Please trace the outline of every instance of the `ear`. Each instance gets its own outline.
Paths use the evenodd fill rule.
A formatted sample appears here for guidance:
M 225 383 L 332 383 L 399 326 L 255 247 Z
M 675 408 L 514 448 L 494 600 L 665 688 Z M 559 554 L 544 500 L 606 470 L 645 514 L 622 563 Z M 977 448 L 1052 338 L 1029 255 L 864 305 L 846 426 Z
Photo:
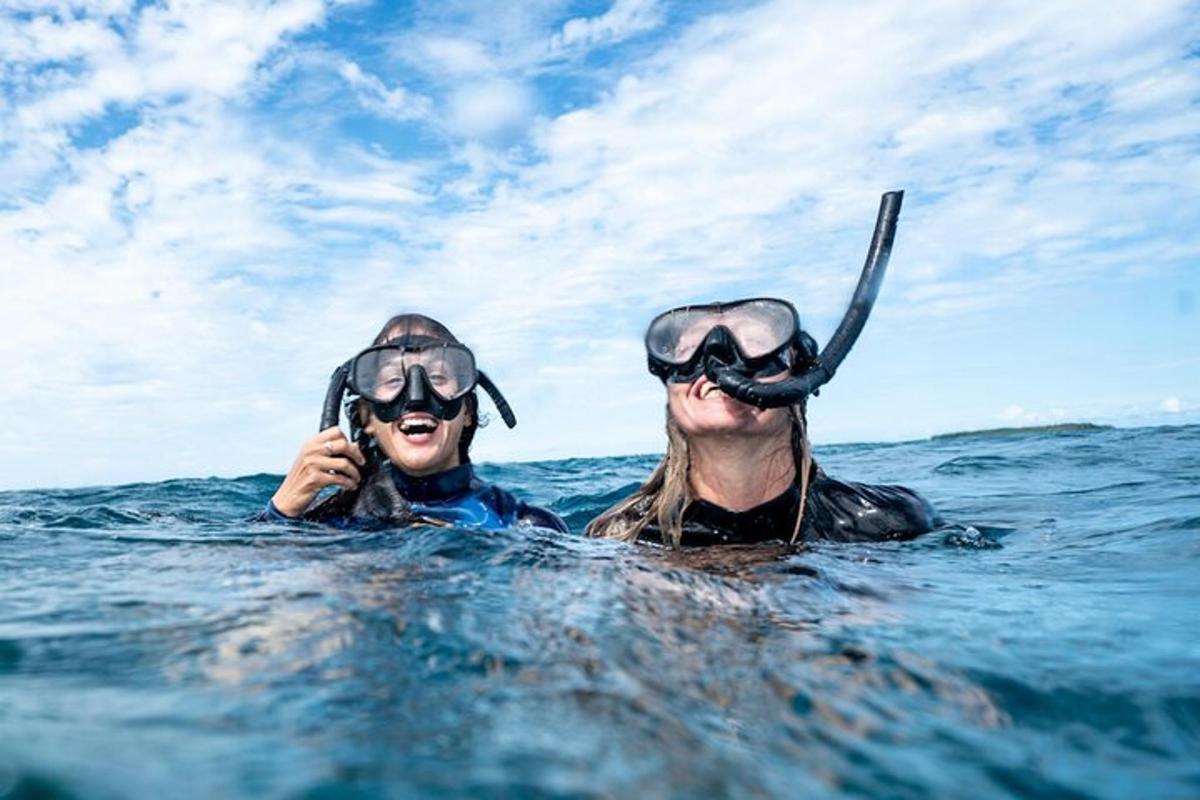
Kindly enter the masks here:
M 469 394 L 463 405 L 464 427 L 478 427 L 478 403 L 473 394 Z

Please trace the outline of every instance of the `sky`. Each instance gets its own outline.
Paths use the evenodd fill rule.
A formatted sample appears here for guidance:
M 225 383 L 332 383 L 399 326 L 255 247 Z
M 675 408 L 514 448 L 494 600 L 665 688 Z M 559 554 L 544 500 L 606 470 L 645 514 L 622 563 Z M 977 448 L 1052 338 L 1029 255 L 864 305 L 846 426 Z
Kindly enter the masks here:
M 870 324 L 834 380 L 809 406 L 815 443 L 906 440 L 954 430 L 1081 421 L 1129 426 L 1200 422 L 1200 3 L 1166 0 L 764 2 L 439 0 L 402 3 L 306 0 L 141 3 L 4 0 L 0 13 L 0 400 L 0 488 L 111 484 L 176 477 L 284 472 L 317 425 L 329 371 L 365 346 L 392 313 L 420 310 L 450 325 L 508 397 L 521 423 L 511 432 L 497 419 L 475 439 L 475 461 L 509 461 L 662 451 L 665 391 L 646 370 L 641 336 L 655 313 L 685 303 L 763 295 L 790 299 L 819 343 L 837 326 L 862 264 L 881 193 L 907 190 L 893 258 Z

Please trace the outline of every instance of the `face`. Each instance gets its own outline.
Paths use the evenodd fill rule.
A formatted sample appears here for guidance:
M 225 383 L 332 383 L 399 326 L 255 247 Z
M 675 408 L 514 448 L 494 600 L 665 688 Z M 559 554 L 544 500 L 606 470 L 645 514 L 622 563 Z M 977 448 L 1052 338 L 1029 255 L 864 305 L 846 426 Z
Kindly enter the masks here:
M 461 464 L 458 449 L 463 430 L 473 420 L 465 403 L 458 415 L 450 420 L 441 420 L 426 412 L 409 412 L 390 423 L 382 422 L 371 413 L 365 429 L 374 439 L 385 456 L 404 473 L 415 476 L 423 476 L 445 471 Z
M 692 383 L 667 383 L 669 413 L 684 434 L 690 438 L 701 437 L 774 437 L 790 434 L 791 420 L 787 408 L 761 409 L 735 400 L 723 392 L 704 375 Z M 786 376 L 780 375 L 773 379 L 779 380 Z
M 408 475 L 421 476 L 436 474 L 460 465 L 459 444 L 464 429 L 474 421 L 466 402 L 457 416 L 449 420 L 442 420 L 426 412 L 409 412 L 390 423 L 382 422 L 371 412 L 365 429 L 375 440 L 381 451 L 395 466 Z M 435 357 L 431 359 L 417 358 L 414 354 L 412 363 L 419 363 L 424 368 L 432 386 L 445 395 L 457 394 L 458 387 L 452 384 L 454 371 Z M 380 398 L 385 400 L 390 379 L 401 377 L 409 364 L 406 359 L 384 367 L 380 382 Z M 389 341 L 405 333 L 424 333 L 424 331 L 410 331 L 392 330 L 384 338 Z

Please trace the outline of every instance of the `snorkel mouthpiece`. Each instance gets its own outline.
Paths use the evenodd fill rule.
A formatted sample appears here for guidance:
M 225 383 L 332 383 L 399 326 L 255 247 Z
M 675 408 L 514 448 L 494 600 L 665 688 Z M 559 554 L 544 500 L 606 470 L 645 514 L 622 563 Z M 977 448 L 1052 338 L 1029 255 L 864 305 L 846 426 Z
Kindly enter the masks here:
M 727 394 L 739 401 L 761 408 L 773 408 L 793 405 L 802 401 L 830 380 L 858 338 L 868 318 L 879 291 L 891 253 L 904 192 L 900 190 L 885 193 L 882 197 L 873 235 L 864 266 L 847 312 L 828 343 L 816 358 L 811 367 L 800 374 L 775 383 L 759 382 L 712 358 L 705 360 L 705 374 Z

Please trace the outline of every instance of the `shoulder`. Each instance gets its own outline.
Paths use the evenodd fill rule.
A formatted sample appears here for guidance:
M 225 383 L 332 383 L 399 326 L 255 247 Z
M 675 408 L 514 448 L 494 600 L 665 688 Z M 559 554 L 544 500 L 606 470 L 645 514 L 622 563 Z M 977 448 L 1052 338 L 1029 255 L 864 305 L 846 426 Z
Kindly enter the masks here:
M 812 523 L 806 526 L 810 538 L 829 539 L 845 541 L 871 541 L 912 538 L 932 530 L 937 523 L 936 514 L 931 504 L 915 491 L 899 485 L 874 485 L 836 480 L 822 474 L 811 485 L 808 496 L 806 518 Z
M 509 525 L 523 524 L 565 532 L 569 532 L 568 526 L 559 516 L 546 509 L 528 504 L 518 499 L 510 492 L 494 484 L 478 483 L 475 488 L 476 495 L 489 506 Z

